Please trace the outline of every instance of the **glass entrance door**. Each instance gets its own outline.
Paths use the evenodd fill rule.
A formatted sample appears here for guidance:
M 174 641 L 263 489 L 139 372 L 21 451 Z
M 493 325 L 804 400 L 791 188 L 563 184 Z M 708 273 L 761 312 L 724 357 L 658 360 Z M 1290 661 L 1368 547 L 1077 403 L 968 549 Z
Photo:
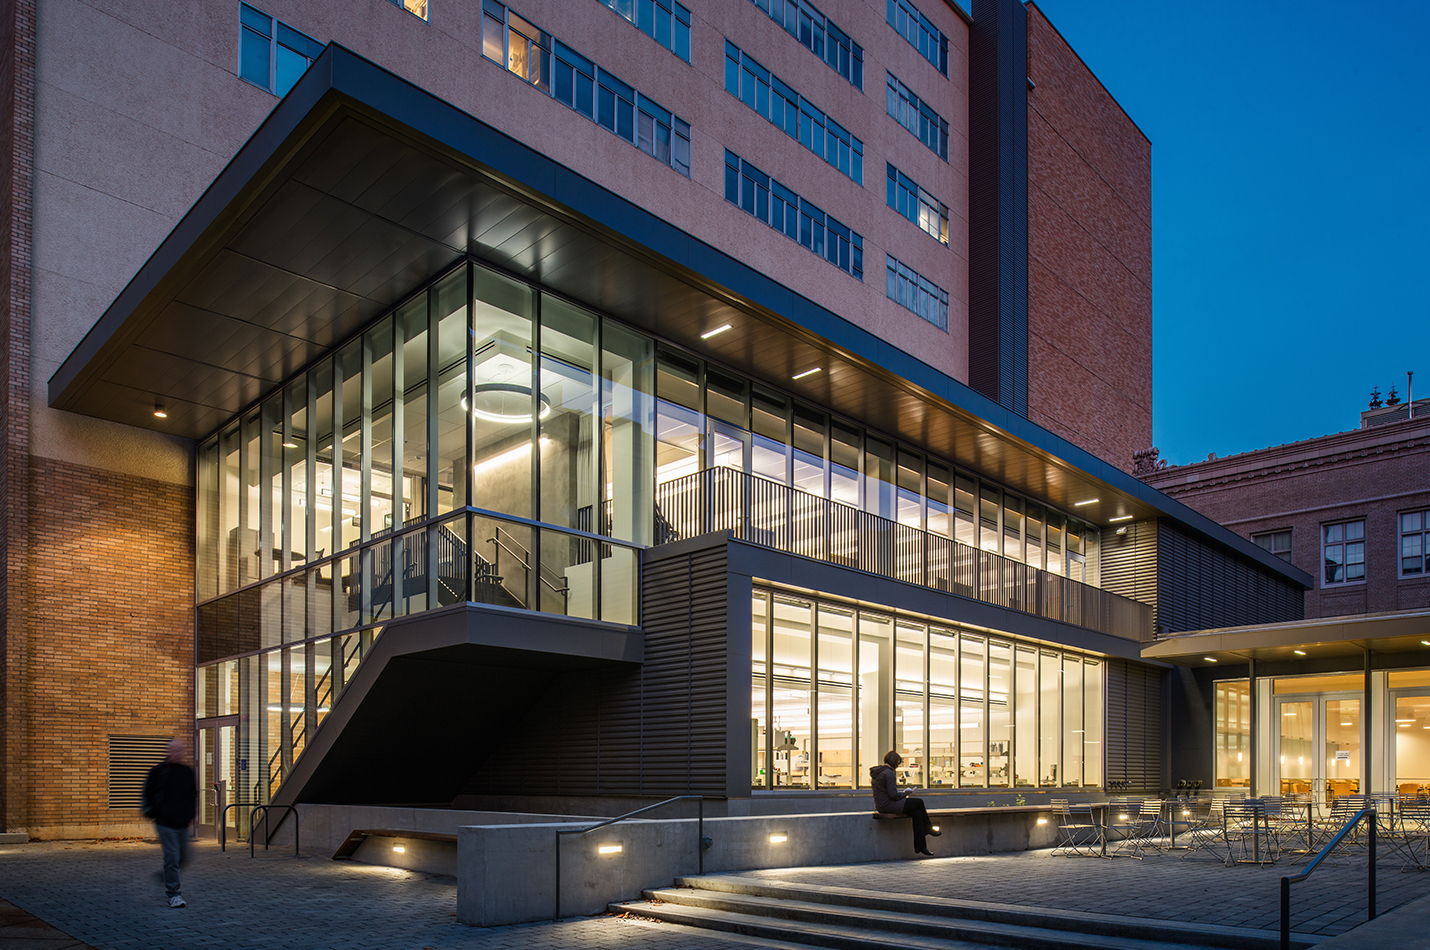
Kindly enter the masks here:
M 236 813 L 242 809 L 226 809 L 235 799 L 236 752 L 235 735 L 237 716 L 223 719 L 201 720 L 198 724 L 198 736 L 196 761 L 199 785 L 197 821 L 199 836 L 216 838 L 218 834 L 218 822 L 223 821 L 227 827 L 226 836 L 231 840 L 237 840 L 238 823 Z
M 1402 795 L 1422 796 L 1430 793 L 1430 736 L 1425 735 L 1430 729 L 1430 693 L 1420 690 L 1413 693 L 1393 692 L 1394 729 L 1394 765 L 1395 789 Z
M 1276 787 L 1281 795 L 1312 795 L 1316 802 L 1328 805 L 1341 795 L 1361 793 L 1362 783 L 1361 726 L 1361 699 L 1343 694 L 1324 694 L 1312 696 L 1277 697 L 1275 715 L 1279 723 L 1278 744 L 1274 763 L 1277 773 Z

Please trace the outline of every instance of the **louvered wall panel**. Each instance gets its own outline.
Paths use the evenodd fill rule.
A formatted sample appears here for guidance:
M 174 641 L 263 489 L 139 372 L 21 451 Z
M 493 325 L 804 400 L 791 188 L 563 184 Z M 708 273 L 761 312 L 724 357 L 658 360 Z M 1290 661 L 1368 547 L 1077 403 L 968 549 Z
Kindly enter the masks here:
M 1150 605 L 1153 609 L 1155 625 L 1158 602 L 1157 569 L 1158 545 L 1158 523 L 1153 521 L 1128 524 L 1126 534 L 1119 535 L 1113 530 L 1103 530 L 1100 544 L 1101 586 L 1111 592 Z
M 1157 533 L 1158 629 L 1171 632 L 1280 622 L 1303 619 L 1304 597 L 1300 587 L 1262 566 L 1214 546 L 1170 522 L 1162 522 Z
M 108 807 L 127 809 L 140 807 L 144 783 L 150 769 L 165 759 L 171 737 L 109 735 L 108 740 Z
M 1162 788 L 1162 692 L 1165 673 L 1161 669 L 1123 660 L 1109 659 L 1107 663 L 1106 779 L 1109 783 L 1126 781 L 1130 791 L 1156 792 Z

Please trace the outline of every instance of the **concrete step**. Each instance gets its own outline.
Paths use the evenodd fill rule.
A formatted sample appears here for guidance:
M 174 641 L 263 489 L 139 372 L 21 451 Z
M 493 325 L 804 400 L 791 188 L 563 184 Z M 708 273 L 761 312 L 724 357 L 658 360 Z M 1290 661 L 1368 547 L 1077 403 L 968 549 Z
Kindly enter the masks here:
M 792 884 L 775 880 L 734 875 L 678 878 L 669 899 L 679 901 L 680 895 L 703 891 L 702 902 L 716 894 L 836 907 L 855 911 L 887 913 L 899 918 L 912 916 L 1029 928 L 1039 932 L 1063 932 L 1147 942 L 1153 945 L 1182 945 L 1240 950 L 1279 950 L 1279 934 L 1265 930 L 1147 919 L 1002 903 L 894 894 L 862 889 L 808 884 Z M 1320 942 L 1320 936 L 1293 933 L 1291 946 L 1303 950 Z

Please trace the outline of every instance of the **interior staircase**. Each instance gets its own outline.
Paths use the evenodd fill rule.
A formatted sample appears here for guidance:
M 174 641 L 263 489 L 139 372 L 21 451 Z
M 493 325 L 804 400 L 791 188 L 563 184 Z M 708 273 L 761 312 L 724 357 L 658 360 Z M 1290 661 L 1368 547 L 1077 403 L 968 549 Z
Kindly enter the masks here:
M 784 883 L 765 877 L 716 875 L 676 879 L 674 887 L 644 891 L 643 900 L 609 905 L 609 911 L 791 945 L 858 950 L 951 950 L 958 948 L 1015 947 L 1034 950 L 1172 950 L 1213 947 L 1252 950 L 1277 950 L 1280 934 L 1272 931 L 1146 919 L 995 903 L 912 896 L 841 887 Z M 1311 947 L 1319 938 L 1293 934 L 1292 948 Z

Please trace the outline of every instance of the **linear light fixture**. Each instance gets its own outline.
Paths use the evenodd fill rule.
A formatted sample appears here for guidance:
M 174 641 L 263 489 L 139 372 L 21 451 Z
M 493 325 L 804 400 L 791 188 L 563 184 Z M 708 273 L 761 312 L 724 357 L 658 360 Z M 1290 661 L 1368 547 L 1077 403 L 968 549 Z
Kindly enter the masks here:
M 531 441 L 526 441 L 514 448 L 477 463 L 474 467 L 474 475 L 482 472 L 514 460 L 531 451 Z M 545 448 L 551 441 L 548 437 L 542 436 L 539 440 L 541 447 Z
M 405 847 L 401 845 L 396 845 L 398 846 L 394 846 L 392 850 L 397 853 L 405 853 Z
M 772 844 L 779 844 L 787 842 L 788 838 L 787 834 L 779 833 L 769 835 L 769 842 Z
M 1218 659 L 1208 656 L 1203 659 L 1209 662 L 1214 663 L 1218 662 Z
M 821 372 L 822 367 L 813 367 L 813 368 L 806 370 L 791 377 L 792 380 L 799 380 L 818 373 Z
M 1095 503 L 1099 501 L 1099 498 L 1094 498 L 1076 502 L 1072 505 L 1075 507 L 1080 507 Z
M 1307 651 L 1297 649 L 1297 650 L 1292 651 L 1297 655 L 1305 656 Z
M 702 339 L 707 340 L 732 329 L 732 325 L 727 323 L 705 332 L 700 335 Z
M 1133 520 L 1134 516 L 1130 515 L 1121 516 L 1108 519 L 1110 523 L 1114 523 Z
M 598 846 L 597 850 L 598 854 L 605 855 L 618 854 L 622 852 L 624 846 L 618 844 L 606 844 Z

